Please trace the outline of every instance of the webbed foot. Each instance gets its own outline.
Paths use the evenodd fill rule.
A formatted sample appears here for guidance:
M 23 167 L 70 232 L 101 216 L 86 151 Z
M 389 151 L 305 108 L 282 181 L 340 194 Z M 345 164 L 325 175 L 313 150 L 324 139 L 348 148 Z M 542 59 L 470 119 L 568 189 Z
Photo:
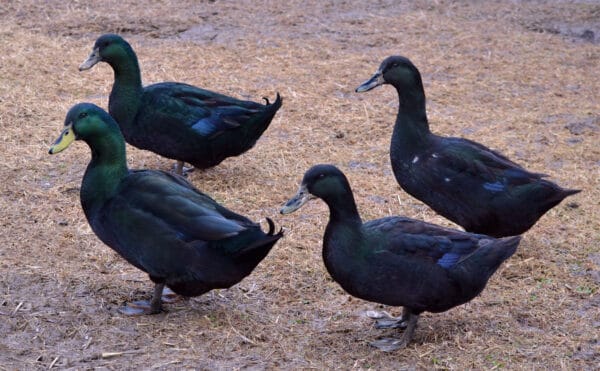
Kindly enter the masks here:
M 118 309 L 118 311 L 122 314 L 130 316 L 146 315 L 157 314 L 162 312 L 162 306 L 159 306 L 159 308 L 153 308 L 151 301 L 141 300 L 130 303 L 125 306 Z
M 404 341 L 404 335 L 401 339 L 395 338 L 385 338 L 373 341 L 368 344 L 375 347 L 380 350 L 388 352 L 407 347 L 408 341 Z
M 401 328 L 407 328 L 407 323 L 404 315 L 399 317 L 393 317 L 388 313 L 384 311 L 378 312 L 380 311 L 370 311 L 366 312 L 367 317 L 376 320 L 374 327 L 378 329 Z
M 408 310 L 404 309 L 402 318 L 404 318 L 403 324 L 404 322 L 406 324 L 406 328 L 403 334 L 399 339 L 393 338 L 385 338 L 370 342 L 370 346 L 371 345 L 381 350 L 386 352 L 393 351 L 398 349 L 405 348 L 411 341 L 418 321 L 419 315 L 412 314 Z
M 134 302 L 127 305 L 125 307 L 119 308 L 119 312 L 125 315 L 142 315 L 157 314 L 163 312 L 162 304 L 163 290 L 165 287 L 164 283 L 159 283 L 155 285 L 152 299 L 149 301 L 143 300 Z M 175 294 L 169 289 L 167 295 L 168 294 Z

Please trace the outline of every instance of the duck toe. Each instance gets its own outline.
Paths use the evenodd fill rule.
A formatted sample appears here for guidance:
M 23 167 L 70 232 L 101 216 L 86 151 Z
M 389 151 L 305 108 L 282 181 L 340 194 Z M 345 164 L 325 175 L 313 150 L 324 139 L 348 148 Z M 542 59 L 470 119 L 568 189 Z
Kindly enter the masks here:
M 404 338 L 399 339 L 397 338 L 384 338 L 373 341 L 369 343 L 372 346 L 377 348 L 382 351 L 389 352 L 397 350 L 403 348 L 405 348 L 408 343 Z

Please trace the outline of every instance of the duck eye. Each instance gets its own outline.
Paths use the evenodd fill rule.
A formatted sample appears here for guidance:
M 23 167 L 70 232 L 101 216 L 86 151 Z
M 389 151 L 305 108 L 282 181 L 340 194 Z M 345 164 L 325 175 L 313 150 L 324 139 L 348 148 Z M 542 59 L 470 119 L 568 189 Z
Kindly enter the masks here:
M 317 177 L 319 179 L 321 179 L 325 177 L 325 174 L 324 173 L 320 173 Z
M 79 119 L 81 119 L 87 117 L 87 112 L 83 112 L 79 114 Z

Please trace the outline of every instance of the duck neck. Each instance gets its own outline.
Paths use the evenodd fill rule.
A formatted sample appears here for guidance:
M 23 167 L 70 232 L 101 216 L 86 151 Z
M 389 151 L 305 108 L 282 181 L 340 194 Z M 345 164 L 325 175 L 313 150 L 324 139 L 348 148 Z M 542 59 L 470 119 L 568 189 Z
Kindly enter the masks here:
M 345 282 L 351 279 L 355 271 L 355 263 L 361 261 L 367 247 L 362 243 L 364 237 L 362 233 L 362 221 L 358 213 L 354 198 L 351 192 L 337 194 L 331 199 L 325 200 L 329 207 L 330 211 L 330 218 L 325 231 L 323 242 L 322 256 L 326 267 L 331 276 L 338 282 Z
M 114 72 L 114 82 L 109 101 L 109 112 L 118 123 L 122 130 L 127 133 L 134 123 L 134 119 L 141 101 L 143 90 L 140 70 L 137 57 L 131 48 L 127 44 L 123 53 L 118 58 L 108 61 Z
M 96 211 L 109 199 L 114 195 L 122 179 L 126 177 L 129 171 L 126 164 L 125 149 L 125 144 L 120 132 L 116 132 L 111 135 L 93 138 L 86 141 L 90 148 L 92 153 L 92 158 L 86 169 L 83 179 L 80 193 L 83 208 L 87 216 L 96 215 Z
M 425 145 L 431 132 L 430 132 L 426 113 L 425 96 L 422 83 L 418 80 L 416 85 L 411 88 L 405 88 L 397 89 L 399 98 L 399 108 L 392 138 L 392 144 L 391 148 L 392 152 L 399 151 L 409 153 L 413 152 L 414 149 L 421 148 Z
M 355 225 L 357 224 L 362 225 L 362 221 L 358 212 L 354 198 L 350 189 L 343 192 L 336 193 L 324 200 L 328 206 L 330 211 L 330 223 L 334 222 L 344 224 Z
M 326 261 L 334 256 L 345 255 L 354 255 L 355 251 L 350 251 L 345 247 L 358 246 L 357 242 L 361 239 L 361 233 L 362 221 L 357 209 L 354 198 L 349 188 L 343 192 L 339 192 L 331 195 L 324 200 L 328 206 L 330 211 L 330 218 L 325 233 L 323 254 Z M 329 240 L 334 240 L 338 243 L 332 244 L 327 244 Z M 331 248 L 335 245 L 335 249 Z

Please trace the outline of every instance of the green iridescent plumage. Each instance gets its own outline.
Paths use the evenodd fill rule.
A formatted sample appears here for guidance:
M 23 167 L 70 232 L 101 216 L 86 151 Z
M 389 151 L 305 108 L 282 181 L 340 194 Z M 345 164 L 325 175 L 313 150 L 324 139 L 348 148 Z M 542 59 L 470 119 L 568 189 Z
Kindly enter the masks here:
M 161 292 L 165 285 L 177 293 L 186 296 L 197 296 L 215 288 L 227 288 L 237 283 L 249 274 L 282 236 L 281 232 L 275 233 L 272 221 L 268 220 L 270 230 L 266 233 L 261 230 L 260 226 L 247 218 L 229 210 L 195 188 L 184 178 L 167 172 L 150 170 L 129 170 L 126 165 L 124 140 L 117 124 L 105 111 L 92 104 L 84 103 L 73 106 L 67 115 L 64 130 L 49 153 L 61 152 L 76 138 L 85 141 L 91 149 L 92 157 L 84 175 L 80 192 L 82 208 L 93 231 L 101 240 L 133 265 L 147 273 L 156 285 L 155 293 L 149 310 L 152 314 L 161 310 Z
M 271 104 L 266 99 L 266 104 L 240 100 L 183 83 L 165 82 L 143 87 L 137 56 L 128 42 L 118 35 L 107 34 L 98 38 L 88 59 L 80 66 L 80 70 L 89 69 L 99 62 L 106 62 L 113 68 L 115 80 L 109 99 L 109 112 L 118 123 L 127 142 L 141 149 L 149 150 L 165 157 L 189 163 L 198 168 L 203 169 L 215 166 L 227 158 L 239 155 L 251 149 L 270 123 L 281 104 L 280 96 Z

